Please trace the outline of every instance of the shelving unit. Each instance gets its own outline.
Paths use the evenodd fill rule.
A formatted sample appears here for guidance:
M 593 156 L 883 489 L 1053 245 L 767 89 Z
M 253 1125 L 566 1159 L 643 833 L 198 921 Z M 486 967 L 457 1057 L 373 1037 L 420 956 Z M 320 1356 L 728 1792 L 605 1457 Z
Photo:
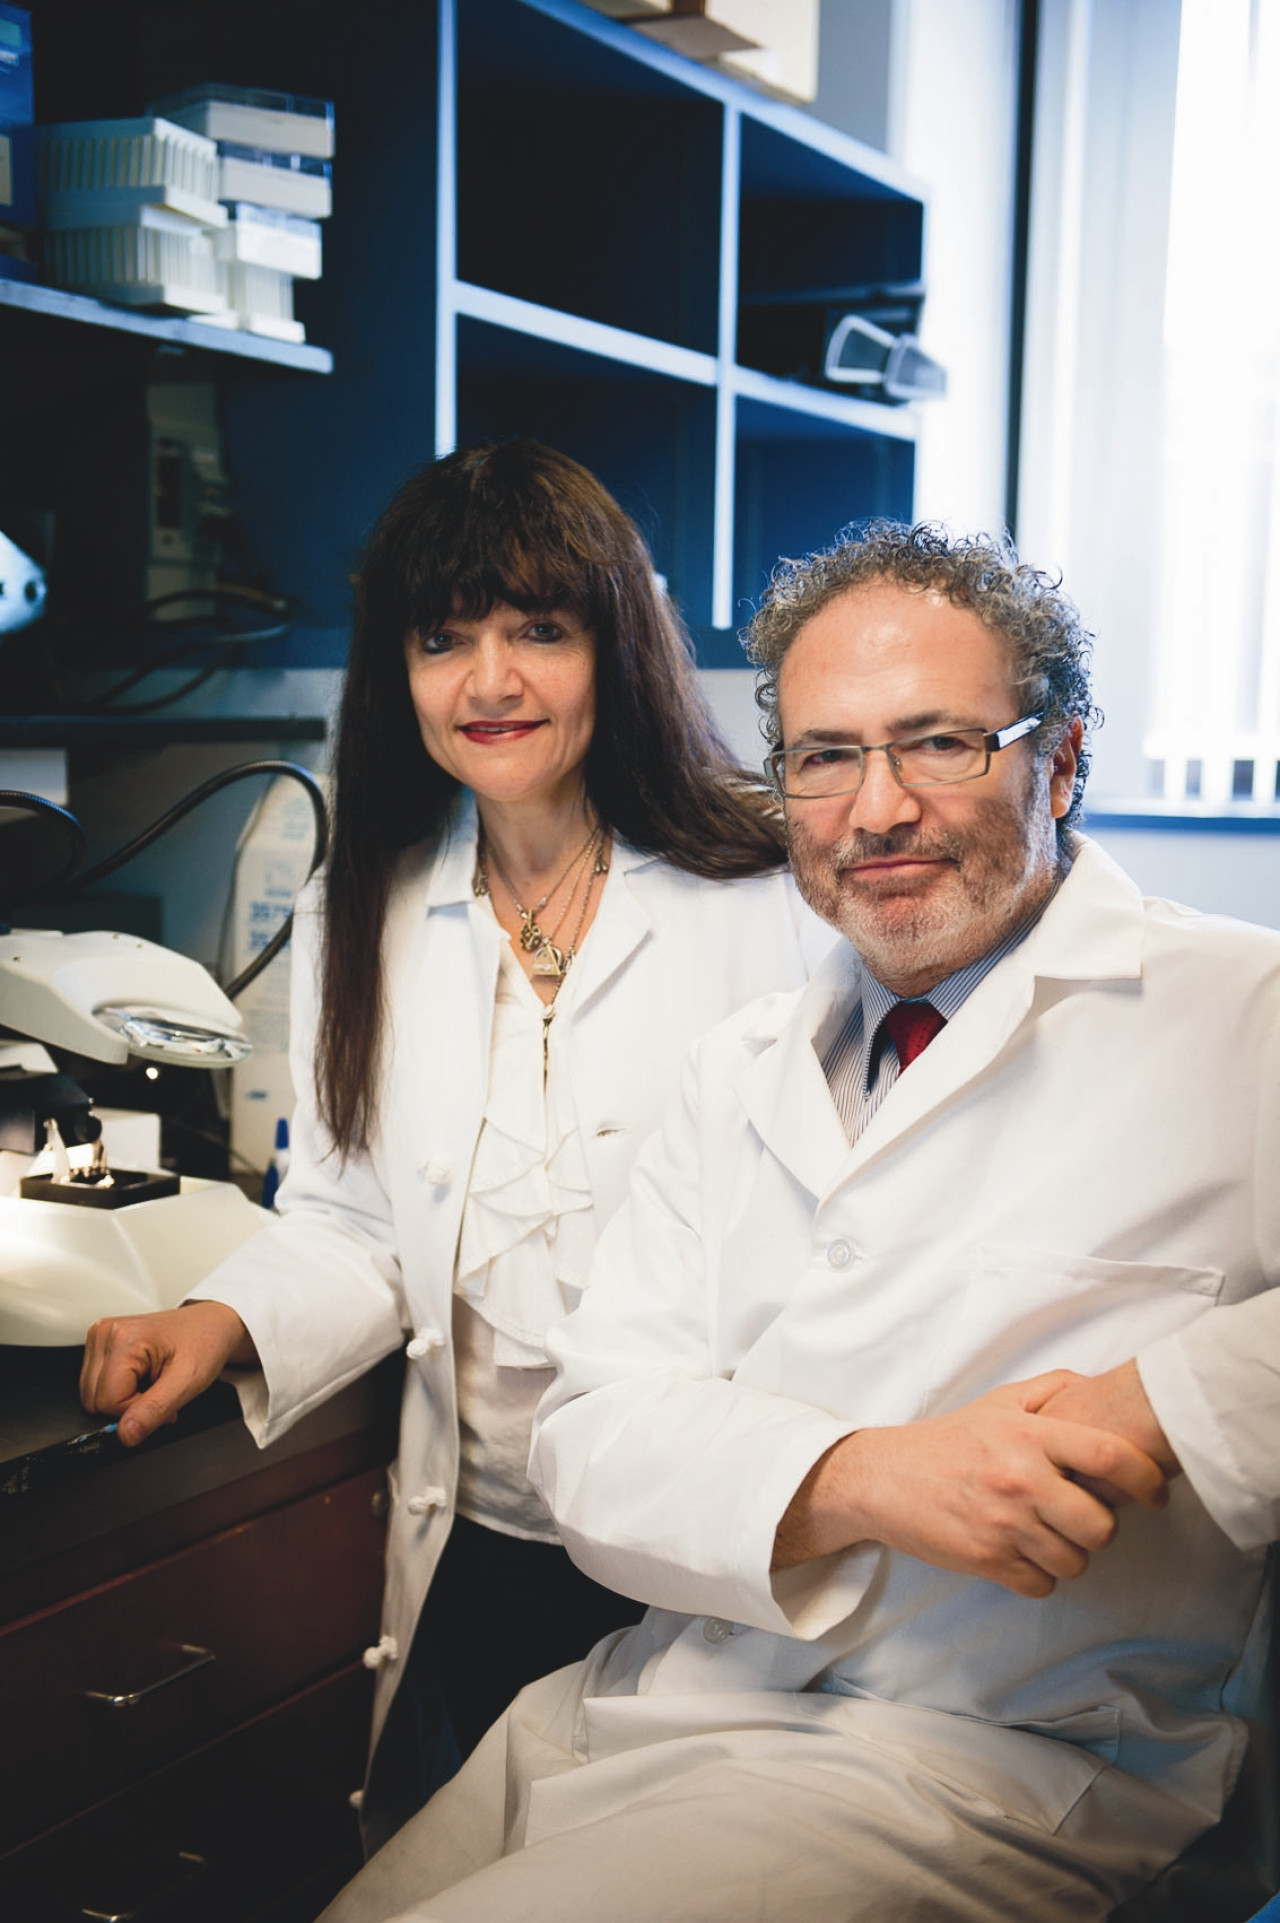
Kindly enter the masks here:
M 594 467 L 640 521 L 697 637 L 704 665 L 740 665 L 734 630 L 779 554 L 826 542 L 841 524 L 867 514 L 911 514 L 916 425 L 912 413 L 776 378 L 736 359 L 739 306 L 759 300 L 836 299 L 857 287 L 919 278 L 925 213 L 920 193 L 880 156 L 799 113 L 680 57 L 568 0 L 442 0 L 439 8 L 435 451 L 487 432 L 525 431 L 553 440 Z
M 44 313 L 76 311 L 109 383 L 110 351 L 186 356 L 222 368 L 223 419 L 240 520 L 269 582 L 306 609 L 296 632 L 254 659 L 266 666 L 339 667 L 346 657 L 352 578 L 374 517 L 403 478 L 434 455 L 484 435 L 534 434 L 592 466 L 641 525 L 709 666 L 741 664 L 735 634 L 779 554 L 822 544 L 852 518 L 913 510 L 915 411 L 872 404 L 740 359 L 739 317 L 749 307 L 845 299 L 859 288 L 919 279 L 925 210 L 921 191 L 880 154 L 571 0 L 446 0 L 354 16 L 339 0 L 232 0 L 165 25 L 149 0 L 120 0 L 109 35 L 91 0 L 33 0 L 41 117 L 140 112 L 147 99 L 218 73 L 335 99 L 338 153 L 323 280 L 297 291 L 308 332 L 325 348 L 288 349 L 188 322 L 140 317 L 37 289 Z M 0 338 L 33 290 L 0 294 Z M 99 57 L 100 83 L 86 92 L 84 61 Z M 332 378 L 300 380 L 332 355 Z M 53 431 L 73 437 L 65 414 Z

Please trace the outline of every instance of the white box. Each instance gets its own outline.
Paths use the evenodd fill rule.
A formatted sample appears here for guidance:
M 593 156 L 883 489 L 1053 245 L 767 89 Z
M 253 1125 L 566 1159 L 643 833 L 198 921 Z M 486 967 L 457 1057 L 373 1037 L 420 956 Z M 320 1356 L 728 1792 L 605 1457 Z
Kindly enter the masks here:
M 259 89 L 210 84 L 153 102 L 153 110 L 171 120 L 212 139 L 275 152 L 330 159 L 335 151 L 332 102 Z
M 217 236 L 216 251 L 219 261 L 261 267 L 304 279 L 319 279 L 322 271 L 322 232 L 320 224 L 272 209 L 259 208 L 247 203 L 235 203 L 227 211 L 231 217 L 226 228 Z
M 226 308 L 226 297 L 220 285 L 212 235 L 166 209 L 142 207 L 134 224 L 48 231 L 43 238 L 45 265 L 54 284 L 125 305 L 166 308 L 185 313 L 218 314 Z
M 247 202 L 316 220 L 328 218 L 332 209 L 331 185 L 327 173 L 312 171 L 302 166 L 277 166 L 269 154 L 244 149 L 220 152 L 218 198 L 225 202 Z M 311 163 L 312 169 L 324 163 Z
M 216 143 L 156 115 L 137 118 L 52 124 L 36 128 L 39 191 L 42 199 L 52 193 L 157 185 L 175 186 L 203 201 L 218 201 Z
M 265 267 L 234 262 L 219 264 L 219 284 L 238 326 L 244 330 L 280 340 L 298 343 L 305 341 L 305 328 L 293 315 L 293 277 Z
M 820 0 L 713 0 L 709 9 L 721 23 L 758 42 L 758 50 L 726 53 L 717 62 L 729 72 L 755 82 L 788 99 L 803 103 L 813 102 L 818 90 Z
M 227 210 L 216 200 L 207 200 L 173 184 L 160 183 L 96 189 L 52 190 L 42 200 L 42 221 L 45 231 L 124 226 L 134 223 L 146 210 L 154 210 L 186 222 L 191 227 L 223 228 L 227 223 Z
M 241 836 L 235 867 L 225 979 L 240 971 L 261 952 L 287 916 L 304 881 L 313 846 L 314 819 L 310 802 L 300 784 L 282 777 L 270 785 Z M 265 1171 L 274 1152 L 276 1120 L 293 1116 L 294 1092 L 288 1061 L 290 956 L 286 950 L 238 997 L 237 1006 L 244 1019 L 244 1033 L 253 1045 L 253 1056 L 231 1069 L 230 1139 L 234 1155 L 255 1170 Z

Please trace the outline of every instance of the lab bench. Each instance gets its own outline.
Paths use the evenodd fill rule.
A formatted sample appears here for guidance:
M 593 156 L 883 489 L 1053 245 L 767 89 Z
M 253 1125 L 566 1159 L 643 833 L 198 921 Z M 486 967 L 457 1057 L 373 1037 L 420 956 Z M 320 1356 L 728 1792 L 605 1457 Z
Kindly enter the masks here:
M 309 1416 L 273 1447 L 259 1452 L 241 1422 L 234 1388 L 220 1382 L 180 1413 L 177 1423 L 133 1452 L 78 1405 L 79 1350 L 0 1349 L 0 1916 L 24 1923 L 136 1918 L 147 1923 L 308 1923 L 361 1862 L 352 1794 L 363 1778 L 373 1680 L 359 1658 L 378 1635 L 385 1526 L 385 1466 L 395 1452 L 401 1358 L 392 1358 Z

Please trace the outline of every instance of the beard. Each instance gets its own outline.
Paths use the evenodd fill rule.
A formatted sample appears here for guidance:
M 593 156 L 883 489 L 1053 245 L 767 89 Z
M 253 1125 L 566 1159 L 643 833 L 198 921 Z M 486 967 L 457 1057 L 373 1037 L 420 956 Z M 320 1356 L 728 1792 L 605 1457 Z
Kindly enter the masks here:
M 899 994 L 922 994 L 953 973 L 981 958 L 1016 928 L 1051 889 L 1059 863 L 1054 821 L 1032 795 L 986 799 L 966 829 L 946 829 L 905 822 L 882 836 L 854 830 L 833 843 L 813 835 L 794 806 L 788 813 L 787 834 L 791 864 L 799 891 L 815 913 L 837 928 L 858 952 L 872 975 Z M 945 864 L 917 879 L 908 875 L 887 884 L 858 879 L 859 863 L 907 855 Z

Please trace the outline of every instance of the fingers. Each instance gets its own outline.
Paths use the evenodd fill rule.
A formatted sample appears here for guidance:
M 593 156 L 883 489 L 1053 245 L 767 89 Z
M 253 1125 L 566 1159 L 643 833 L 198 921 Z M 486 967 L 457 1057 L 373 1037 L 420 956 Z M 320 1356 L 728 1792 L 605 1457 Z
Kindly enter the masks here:
M 118 1437 L 130 1447 L 175 1419 L 179 1410 L 215 1380 L 233 1355 L 254 1353 L 242 1321 L 232 1310 L 219 1303 L 199 1302 L 141 1317 L 103 1319 L 89 1329 L 81 1375 L 81 1396 L 86 1409 L 119 1416 Z
M 1066 1369 L 1056 1369 L 1017 1383 L 1009 1384 L 993 1394 L 1009 1400 L 1029 1413 L 1038 1413 L 1051 1398 L 1064 1392 L 1084 1379 L 1074 1371 Z
M 148 1378 L 156 1364 L 154 1353 L 146 1334 L 146 1318 L 106 1318 L 93 1324 L 88 1332 L 80 1377 L 80 1392 L 83 1405 L 95 1413 L 118 1414 Z
M 175 1421 L 180 1409 L 207 1384 L 202 1381 L 175 1384 L 172 1372 L 166 1372 L 155 1387 L 133 1400 L 119 1418 L 117 1433 L 122 1443 L 129 1447 L 135 1446 L 160 1428 Z
M 1134 1444 L 1118 1434 L 1044 1416 L 1045 1446 L 1050 1459 L 1062 1470 L 1110 1485 L 1123 1495 L 1151 1509 L 1163 1509 L 1168 1499 L 1166 1476 L 1157 1464 Z M 1105 1507 L 1085 1490 L 1079 1492 L 1098 1507 Z
M 1053 1593 L 1056 1587 L 1056 1579 L 1031 1560 L 1021 1557 L 1013 1559 L 1006 1569 L 991 1574 L 988 1578 L 1016 1594 L 1035 1600 L 1043 1599 Z

